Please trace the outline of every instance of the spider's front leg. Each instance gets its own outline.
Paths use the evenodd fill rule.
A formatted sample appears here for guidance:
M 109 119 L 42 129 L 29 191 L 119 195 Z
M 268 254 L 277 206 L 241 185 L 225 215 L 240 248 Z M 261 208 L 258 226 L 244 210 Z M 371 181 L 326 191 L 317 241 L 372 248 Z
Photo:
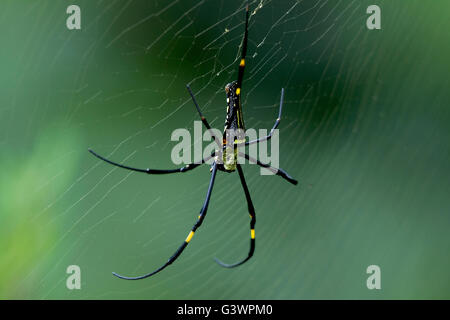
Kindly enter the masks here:
M 242 168 L 238 162 L 237 168 L 241 183 L 244 191 L 248 206 L 248 211 L 251 219 L 250 222 L 250 247 L 249 252 L 246 258 L 236 263 L 232 264 L 226 264 L 220 261 L 219 259 L 215 258 L 215 261 L 220 265 L 227 268 L 231 268 L 236 267 L 244 263 L 250 259 L 253 255 L 255 250 L 255 231 L 256 215 L 255 211 L 247 185 L 245 179 Z
M 138 280 L 147 278 L 161 271 L 174 262 L 181 254 L 187 246 L 193 237 L 195 232 L 202 224 L 207 212 L 210 199 L 217 171 L 217 166 L 214 162 L 210 181 L 205 201 L 200 211 L 200 213 L 196 222 L 185 240 L 165 264 L 154 271 L 150 273 L 140 276 L 135 277 L 131 277 L 123 276 L 113 272 L 113 274 L 119 278 L 127 280 Z
M 203 159 L 201 163 L 192 163 L 185 165 L 185 166 L 173 169 L 152 169 L 148 168 L 144 169 L 131 167 L 124 165 L 118 163 L 110 160 L 98 154 L 91 149 L 87 150 L 96 157 L 112 165 L 125 169 L 132 171 L 140 172 L 150 174 L 166 174 L 182 172 L 186 172 L 194 169 L 203 164 L 207 161 L 213 157 L 211 156 L 207 158 Z

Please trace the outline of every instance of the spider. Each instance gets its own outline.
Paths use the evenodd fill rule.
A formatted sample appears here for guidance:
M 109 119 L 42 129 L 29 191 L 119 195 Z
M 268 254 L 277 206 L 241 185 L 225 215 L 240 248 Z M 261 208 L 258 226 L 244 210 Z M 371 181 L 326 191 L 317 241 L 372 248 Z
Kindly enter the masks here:
M 273 127 L 267 136 L 254 140 L 248 141 L 235 139 L 230 148 L 227 142 L 227 131 L 239 129 L 245 130 L 241 101 L 241 91 L 245 66 L 245 61 L 247 49 L 248 32 L 249 9 L 247 4 L 245 10 L 245 30 L 242 45 L 242 49 L 238 72 L 238 79 L 226 85 L 225 90 L 227 98 L 227 111 L 222 145 L 218 144 L 224 158 L 220 159 L 220 155 L 215 154 L 220 152 L 217 150 L 209 157 L 202 160 L 201 163 L 191 163 L 179 168 L 173 169 L 140 169 L 131 167 L 114 162 L 96 153 L 90 149 L 88 150 L 96 157 L 112 165 L 129 170 L 150 174 L 161 174 L 182 173 L 192 170 L 214 158 L 210 169 L 211 175 L 210 180 L 205 199 L 197 220 L 187 237 L 184 241 L 166 263 L 154 271 L 145 275 L 134 277 L 123 276 L 113 272 L 113 274 L 119 278 L 129 280 L 137 280 L 147 278 L 154 275 L 173 263 L 181 254 L 190 242 L 196 231 L 202 224 L 206 216 L 217 171 L 221 171 L 231 173 L 237 170 L 247 202 L 250 219 L 250 248 L 246 258 L 234 264 L 226 264 L 215 258 L 215 261 L 220 265 L 227 268 L 232 268 L 241 265 L 250 259 L 253 255 L 255 251 L 255 230 L 256 216 L 255 211 L 241 165 L 237 161 L 237 156 L 244 157 L 251 162 L 272 171 L 276 175 L 280 176 L 296 186 L 298 182 L 282 169 L 272 167 L 257 160 L 244 153 L 238 152 L 238 145 L 248 145 L 265 141 L 270 139 L 280 122 L 284 96 L 284 89 L 281 89 L 281 94 L 278 117 Z M 187 84 L 187 89 L 197 110 L 203 124 L 211 133 L 211 128 L 207 120 L 203 115 L 191 89 Z M 216 141 L 221 141 L 212 134 Z

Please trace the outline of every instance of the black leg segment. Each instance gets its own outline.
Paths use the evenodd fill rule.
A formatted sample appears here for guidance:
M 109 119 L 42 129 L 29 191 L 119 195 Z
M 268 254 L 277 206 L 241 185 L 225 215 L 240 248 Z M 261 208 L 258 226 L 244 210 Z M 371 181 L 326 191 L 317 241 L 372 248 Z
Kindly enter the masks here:
M 245 179 L 242 168 L 238 163 L 237 168 L 242 186 L 243 187 L 248 206 L 248 211 L 251 219 L 250 222 L 250 248 L 247 257 L 241 261 L 233 264 L 226 264 L 215 258 L 215 261 L 220 265 L 227 268 L 232 268 L 241 265 L 247 261 L 253 256 L 255 249 L 255 230 L 256 216 L 255 211 L 247 185 Z
M 195 223 L 190 232 L 185 240 L 176 251 L 169 259 L 166 263 L 154 271 L 150 273 L 141 276 L 133 277 L 129 277 L 120 275 L 114 272 L 113 273 L 116 277 L 127 280 L 138 280 L 147 278 L 161 271 L 174 262 L 178 258 L 189 243 L 194 235 L 195 231 L 200 227 L 206 215 L 216 175 L 217 171 L 217 166 L 214 162 L 212 169 L 211 177 L 207 193 L 206 198 L 202 207 L 196 223 Z

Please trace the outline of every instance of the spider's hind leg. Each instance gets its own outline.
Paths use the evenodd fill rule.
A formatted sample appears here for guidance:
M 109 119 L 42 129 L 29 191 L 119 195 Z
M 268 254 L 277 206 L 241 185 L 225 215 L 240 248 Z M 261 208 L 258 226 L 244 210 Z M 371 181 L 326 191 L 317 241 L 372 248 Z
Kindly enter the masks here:
M 199 115 L 203 124 L 207 129 L 215 140 L 219 147 L 220 147 L 220 140 L 213 132 L 210 125 L 207 120 L 204 116 L 199 106 L 191 89 L 189 85 L 186 85 L 186 87 L 191 97 Z

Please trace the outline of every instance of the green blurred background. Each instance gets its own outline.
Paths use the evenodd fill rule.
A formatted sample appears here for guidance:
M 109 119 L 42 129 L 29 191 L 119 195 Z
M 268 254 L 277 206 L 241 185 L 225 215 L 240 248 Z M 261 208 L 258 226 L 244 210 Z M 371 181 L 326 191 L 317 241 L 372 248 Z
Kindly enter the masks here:
M 251 11 L 249 53 L 243 91 L 246 127 L 270 128 L 276 116 L 281 86 L 286 88 L 286 102 L 280 129 L 280 165 L 301 182 L 296 188 L 277 177 L 259 175 L 259 169 L 247 164 L 244 169 L 257 213 L 257 245 L 255 257 L 245 265 L 232 270 L 223 269 L 212 261 L 215 255 L 229 263 L 244 257 L 248 249 L 248 213 L 237 174 L 218 173 L 209 211 L 204 224 L 178 261 L 160 274 L 142 281 L 123 281 L 112 276 L 111 271 L 133 276 L 148 272 L 163 264 L 185 237 L 196 218 L 206 192 L 210 172 L 207 166 L 183 175 L 149 176 L 118 169 L 97 160 L 87 152 L 88 147 L 117 161 L 139 167 L 172 168 L 170 135 L 176 127 L 192 130 L 197 114 L 184 87 L 189 82 L 213 127 L 222 127 L 225 114 L 224 85 L 236 78 L 244 18 L 244 2 L 231 0 L 191 1 L 5 1 L 0 4 L 0 64 L 0 299 L 424 299 L 450 298 L 450 197 L 450 114 L 449 109 L 450 35 L 448 31 L 449 1 L 350 1 L 250 1 Z M 81 7 L 82 30 L 69 32 L 66 27 L 66 6 L 75 3 Z M 373 3 L 381 6 L 382 30 L 368 31 L 366 8 Z M 381 266 L 381 290 L 366 289 L 366 267 L 373 264 Z M 81 266 L 81 290 L 66 289 L 66 267 L 75 264 Z

